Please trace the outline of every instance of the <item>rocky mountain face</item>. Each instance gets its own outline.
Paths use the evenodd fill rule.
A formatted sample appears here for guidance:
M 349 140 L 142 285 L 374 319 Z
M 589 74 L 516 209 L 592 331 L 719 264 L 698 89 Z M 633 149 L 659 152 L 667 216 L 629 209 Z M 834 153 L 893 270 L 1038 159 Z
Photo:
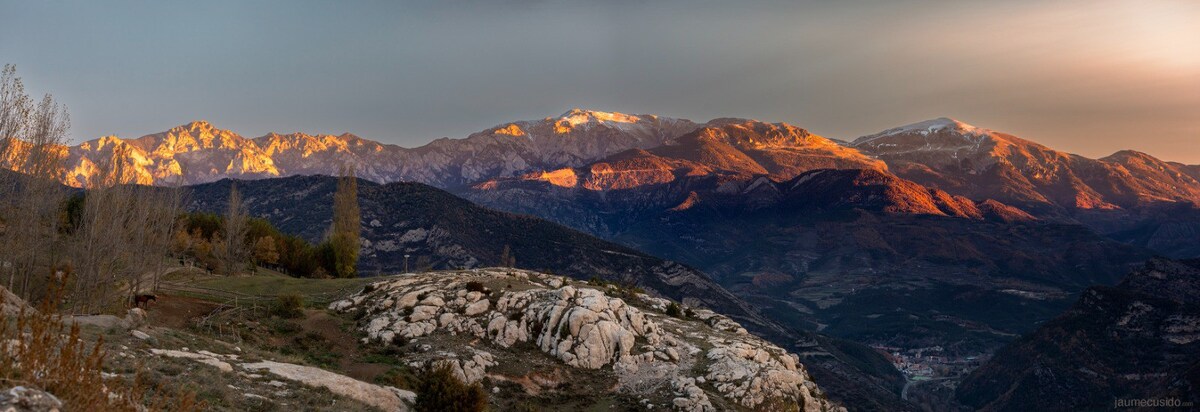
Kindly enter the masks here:
M 341 165 L 354 164 L 360 177 L 377 182 L 414 181 L 449 188 L 528 173 L 553 181 L 607 189 L 655 183 L 675 174 L 731 173 L 741 175 L 768 174 L 780 180 L 814 168 L 887 168 L 882 163 L 802 129 L 786 124 L 772 124 L 743 119 L 716 119 L 704 124 L 653 115 L 632 115 L 574 109 L 556 117 L 503 124 L 460 139 L 441 138 L 418 148 L 403 148 L 363 139 L 353 135 L 268 134 L 251 140 L 200 120 L 133 140 L 108 136 L 68 148 L 69 156 L 64 182 L 80 187 L 103 170 L 120 167 L 135 183 L 164 185 L 205 183 L 228 177 L 245 179 L 312 174 L 336 174 Z M 611 157 L 606 163 L 592 166 L 592 162 Z M 571 170 L 590 165 L 589 170 Z
M 1190 408 L 1200 401 L 1200 363 L 1200 308 L 1195 300 L 1200 294 L 1200 261 L 1175 261 L 1155 258 L 1116 285 L 1090 287 L 1068 311 L 1001 350 L 990 361 L 970 375 L 958 390 L 958 397 L 962 402 L 982 410 L 1007 411 L 1027 410 L 1031 407 L 1041 410 L 1092 410 L 1120 408 L 1116 401 L 1128 399 L 1153 399 L 1179 403 L 1156 405 Z
M 200 121 L 176 127 L 164 132 L 148 135 L 137 139 L 127 140 L 114 136 L 107 136 L 69 148 L 68 165 L 64 179 L 68 185 L 82 187 L 98 176 L 118 170 L 132 182 L 145 185 L 201 182 L 215 180 L 230 175 L 258 178 L 280 175 L 279 167 L 253 142 L 230 131 L 215 128 L 206 122 Z
M 472 383 L 489 376 L 493 381 L 512 381 L 535 391 L 550 380 L 597 387 L 596 393 L 614 392 L 645 408 L 667 407 L 683 411 L 705 411 L 751 409 L 785 410 L 789 405 L 803 411 L 833 411 L 846 409 L 829 401 L 794 354 L 754 336 L 731 319 L 705 309 L 686 309 L 673 317 L 668 309 L 670 301 L 639 293 L 622 292 L 619 288 L 591 285 L 568 278 L 527 271 L 500 268 L 469 271 L 428 273 L 400 277 L 372 284 L 361 293 L 329 305 L 335 311 L 360 313 L 360 327 L 370 340 L 388 343 L 399 340 L 419 345 L 423 351 L 407 361 L 418 364 L 448 363 L 459 378 Z M 462 346 L 464 338 L 482 343 Z
M 522 181 L 542 181 L 561 187 L 597 191 L 621 190 L 662 185 L 693 177 L 721 176 L 730 179 L 746 179 L 761 175 L 777 180 L 786 180 L 806 171 L 826 168 L 887 170 L 883 163 L 800 128 L 782 123 L 773 124 L 743 119 L 715 119 L 697 130 L 648 149 L 630 149 L 582 167 L 535 172 L 515 178 L 497 178 L 478 184 L 478 188 L 486 190 L 507 186 Z
M 1084 225 L 1102 234 L 1175 257 L 1200 256 L 1185 238 L 1196 231 L 1200 184 L 1195 166 L 1165 162 L 1139 152 L 1123 151 L 1101 159 L 1091 159 L 1059 151 L 1007 134 L 941 118 L 899 127 L 842 144 L 785 124 L 774 124 L 738 119 L 717 119 L 655 148 L 628 150 L 583 166 L 531 172 L 517 177 L 494 178 L 455 192 L 471 199 L 501 209 L 535 214 L 605 237 L 614 235 L 627 217 L 674 207 L 689 207 L 712 192 L 744 191 L 752 204 L 772 195 L 763 182 L 780 183 L 815 169 L 863 169 L 885 171 L 912 183 L 979 202 L 981 207 L 1004 209 L 996 213 L 1013 218 L 1026 214 L 1043 220 Z
M 1165 162 L 1143 153 L 1123 151 L 1101 159 L 1091 159 L 1059 151 L 1009 134 L 976 127 L 952 119 L 940 118 L 892 129 L 856 139 L 851 146 L 888 164 L 893 173 L 916 182 L 972 198 L 991 198 L 1038 213 L 1084 210 L 1126 209 L 1162 202 L 1200 202 L 1200 181 L 1188 166 Z
M 893 173 L 918 183 L 974 199 L 990 198 L 1018 207 L 1040 218 L 1085 225 L 1103 235 L 1152 249 L 1161 254 L 1177 258 L 1199 257 L 1200 251 L 1191 240 L 1200 229 L 1200 181 L 1196 166 L 1164 161 L 1143 153 L 1127 150 L 1097 160 L 1059 151 L 1004 133 L 976 127 L 951 119 L 941 118 L 892 129 L 857 139 L 850 146 L 886 162 Z
M 64 180 L 68 185 L 81 186 L 105 169 L 120 165 L 135 183 L 164 185 L 205 183 L 228 177 L 246 179 L 311 174 L 336 175 L 340 166 L 354 164 L 360 177 L 378 182 L 413 181 L 449 187 L 536 170 L 547 170 L 581 165 L 628 149 L 657 147 L 700 126 L 690 121 L 649 115 L 631 115 L 573 109 L 560 116 L 531 121 L 520 121 L 497 126 L 461 139 L 439 139 L 418 148 L 404 148 L 363 139 L 348 133 L 339 135 L 280 134 L 272 133 L 251 140 L 200 120 L 162 132 L 128 140 L 109 136 L 68 148 L 69 158 Z

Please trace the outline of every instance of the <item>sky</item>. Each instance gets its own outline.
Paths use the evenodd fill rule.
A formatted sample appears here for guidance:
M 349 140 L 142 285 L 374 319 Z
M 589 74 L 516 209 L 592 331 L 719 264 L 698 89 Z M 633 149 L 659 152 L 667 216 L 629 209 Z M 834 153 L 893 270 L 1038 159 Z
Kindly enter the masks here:
M 70 109 L 75 142 L 107 135 L 137 137 L 201 118 L 249 137 L 275 132 L 350 133 L 411 148 L 440 137 L 459 138 L 504 122 L 556 116 L 574 107 L 705 120 L 720 117 L 741 117 L 794 124 L 821 135 L 847 140 L 900 125 L 943 116 L 1030 139 L 1058 149 L 1098 158 L 1126 148 L 1143 151 L 1167 160 L 1200 165 L 1200 4 L 1191 0 L 995 1 L 882 1 L 878 2 L 657 0 L 571 1 L 280 1 L 128 2 L 0 0 L 0 63 L 13 63 L 31 91 L 52 94 Z

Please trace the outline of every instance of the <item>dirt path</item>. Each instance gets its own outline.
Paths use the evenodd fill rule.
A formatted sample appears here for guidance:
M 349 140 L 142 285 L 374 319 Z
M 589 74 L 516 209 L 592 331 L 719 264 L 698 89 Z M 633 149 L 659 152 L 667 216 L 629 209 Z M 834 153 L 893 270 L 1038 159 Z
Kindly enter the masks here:
M 156 301 L 150 305 L 147 309 L 149 323 L 153 326 L 181 329 L 185 328 L 191 319 L 209 314 L 221 306 L 212 302 L 188 297 L 165 295 L 158 295 Z
M 358 337 L 342 328 L 343 321 L 339 318 L 321 310 L 307 310 L 305 319 L 299 322 L 304 333 L 313 333 L 321 336 L 330 346 L 330 351 L 341 354 L 338 368 L 355 379 L 370 381 L 377 376 L 387 371 L 390 367 L 386 365 L 359 362 L 357 358 L 361 355 L 363 348 L 359 346 Z

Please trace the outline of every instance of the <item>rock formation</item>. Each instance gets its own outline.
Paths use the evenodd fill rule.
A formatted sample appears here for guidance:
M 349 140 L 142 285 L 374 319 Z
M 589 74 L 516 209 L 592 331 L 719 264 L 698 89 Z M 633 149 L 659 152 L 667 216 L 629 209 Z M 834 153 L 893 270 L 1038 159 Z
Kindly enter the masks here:
M 616 391 L 651 398 L 662 397 L 678 410 L 709 411 L 731 404 L 752 409 L 770 402 L 795 403 L 807 411 L 836 410 L 840 407 L 829 402 L 793 354 L 752 335 L 734 321 L 705 309 L 691 308 L 680 319 L 665 314 L 672 301 L 610 286 L 598 286 L 541 273 L 511 269 L 483 269 L 407 275 L 369 285 L 363 292 L 329 305 L 332 310 L 362 314 L 361 327 L 368 340 L 387 344 L 398 341 L 423 343 L 425 355 L 415 364 L 449 362 L 458 376 L 471 383 L 492 375 L 492 366 L 513 361 L 502 355 L 513 348 L 530 347 L 574 369 L 611 371 L 616 375 Z M 439 344 L 457 337 L 485 340 L 487 345 L 465 348 Z

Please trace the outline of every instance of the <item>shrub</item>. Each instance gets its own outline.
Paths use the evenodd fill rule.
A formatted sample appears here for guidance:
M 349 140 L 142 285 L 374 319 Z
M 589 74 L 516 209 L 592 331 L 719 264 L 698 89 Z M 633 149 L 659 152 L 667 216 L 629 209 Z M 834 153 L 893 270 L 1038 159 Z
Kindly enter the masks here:
M 766 410 L 784 412 L 799 412 L 803 410 L 803 399 L 789 399 L 777 396 L 766 398 L 758 407 L 758 410 Z
M 376 377 L 374 382 L 394 387 L 408 390 L 415 389 L 415 384 L 420 379 L 406 366 L 392 367 L 386 372 Z
M 277 296 L 277 301 L 272 310 L 273 314 L 282 318 L 295 318 L 303 316 L 304 298 L 298 294 L 292 293 Z
M 466 290 L 470 292 L 478 292 L 482 293 L 486 292 L 486 287 L 481 282 L 475 281 L 469 281 L 465 286 Z
M 683 318 L 683 312 L 681 306 L 674 302 L 671 302 L 666 308 L 665 313 L 669 316 L 679 318 Z
M 434 365 L 427 369 L 419 376 L 416 391 L 417 395 L 414 407 L 415 411 L 422 412 L 461 411 L 465 412 L 486 411 L 488 405 L 487 394 L 480 384 L 467 385 L 455 376 L 449 364 L 442 363 Z

